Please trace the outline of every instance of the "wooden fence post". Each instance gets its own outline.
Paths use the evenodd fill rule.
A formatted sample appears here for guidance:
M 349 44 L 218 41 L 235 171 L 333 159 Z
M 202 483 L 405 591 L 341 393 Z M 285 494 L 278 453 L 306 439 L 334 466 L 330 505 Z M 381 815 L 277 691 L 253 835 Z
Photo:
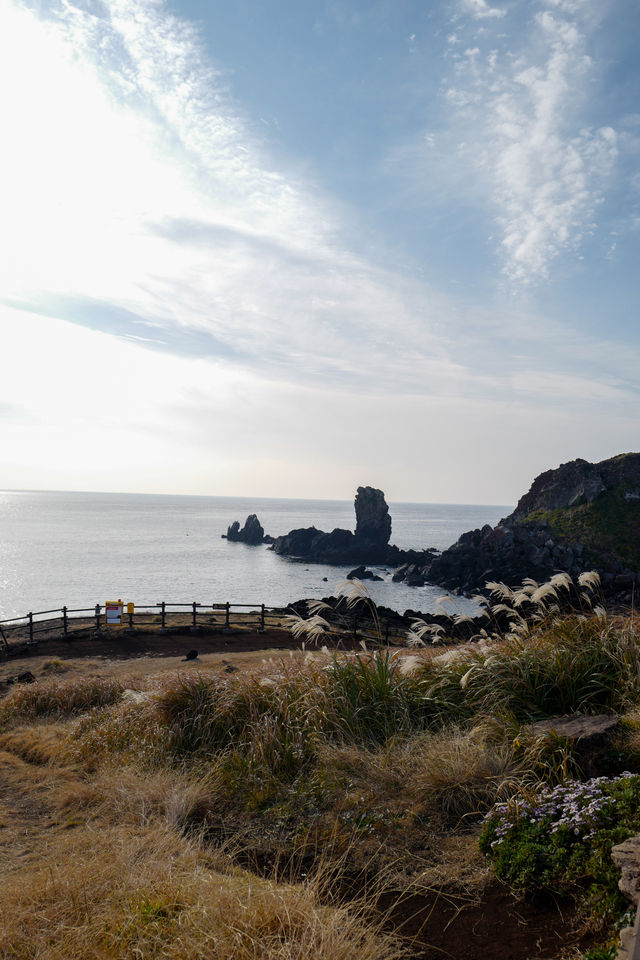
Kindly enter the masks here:
M 261 623 L 260 628 L 261 632 L 265 633 L 265 605 L 264 602 L 261 606 Z
M 230 603 L 226 601 L 226 611 L 225 628 L 230 628 Z
M 194 600 L 192 603 L 192 623 L 191 632 L 194 633 L 197 631 L 197 604 Z
M 167 604 L 163 600 L 160 605 L 161 607 L 161 630 L 165 632 L 166 626 L 165 620 L 166 614 L 165 609 Z
M 95 608 L 96 626 L 96 630 L 100 631 L 100 614 L 101 608 L 100 604 L 96 604 Z
M 30 641 L 33 641 L 33 613 L 31 612 L 30 611 L 28 615 L 29 619 L 29 637 Z
M 66 605 L 62 607 L 63 619 L 63 637 L 67 637 L 67 609 Z

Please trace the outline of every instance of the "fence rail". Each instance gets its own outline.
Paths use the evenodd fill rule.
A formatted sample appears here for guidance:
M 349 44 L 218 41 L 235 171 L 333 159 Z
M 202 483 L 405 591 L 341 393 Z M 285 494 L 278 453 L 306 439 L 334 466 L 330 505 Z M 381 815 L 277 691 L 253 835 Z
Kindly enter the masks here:
M 14 642 L 35 645 L 44 639 L 65 639 L 81 632 L 90 631 L 93 637 L 107 635 L 115 630 L 132 632 L 138 627 L 157 628 L 161 633 L 172 629 L 188 629 L 195 633 L 200 629 L 232 631 L 234 627 L 244 627 L 264 632 L 269 628 L 281 628 L 286 611 L 281 607 L 271 607 L 261 603 L 240 603 L 222 602 L 214 603 L 161 601 L 153 604 L 123 604 L 121 623 L 107 623 L 105 604 L 98 603 L 92 606 L 80 608 L 63 607 L 45 611 L 31 611 L 25 615 L 0 620 L 0 649 L 9 650 Z M 402 632 L 387 622 L 382 623 L 380 633 L 371 634 L 372 622 L 356 614 L 348 617 L 341 614 L 330 626 L 330 632 L 351 635 L 355 638 L 389 643 L 392 638 L 401 636 Z

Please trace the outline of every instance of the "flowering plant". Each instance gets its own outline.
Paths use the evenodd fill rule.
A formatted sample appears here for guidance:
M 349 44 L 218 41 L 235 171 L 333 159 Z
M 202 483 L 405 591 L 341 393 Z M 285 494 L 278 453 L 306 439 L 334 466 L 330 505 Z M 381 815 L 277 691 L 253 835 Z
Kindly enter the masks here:
M 600 884 L 607 886 L 617 879 L 610 855 L 611 847 L 640 829 L 640 776 L 628 772 L 614 778 L 597 777 L 585 782 L 572 781 L 553 787 L 544 786 L 531 796 L 524 795 L 496 805 L 485 819 L 480 842 L 481 850 L 492 859 L 496 874 L 514 887 L 531 891 L 542 888 L 564 890 L 577 884 L 589 887 Z

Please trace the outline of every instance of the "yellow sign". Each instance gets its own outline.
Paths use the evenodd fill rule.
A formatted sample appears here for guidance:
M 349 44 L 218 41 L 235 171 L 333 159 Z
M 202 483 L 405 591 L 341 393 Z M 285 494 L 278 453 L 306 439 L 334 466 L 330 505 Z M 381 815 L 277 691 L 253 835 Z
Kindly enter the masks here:
M 116 601 L 107 601 L 105 604 L 105 609 L 106 625 L 118 625 L 122 623 L 123 604 L 121 600 Z
M 132 615 L 134 614 L 134 603 L 130 602 L 128 603 L 127 604 L 127 614 Z

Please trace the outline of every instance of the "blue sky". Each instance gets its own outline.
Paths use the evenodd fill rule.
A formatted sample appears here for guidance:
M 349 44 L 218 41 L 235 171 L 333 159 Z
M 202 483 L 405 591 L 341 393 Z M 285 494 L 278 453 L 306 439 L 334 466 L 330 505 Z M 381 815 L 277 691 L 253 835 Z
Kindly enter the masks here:
M 622 0 L 335 2 L 160 0 L 0 0 L 0 209 L 0 338 L 4 361 L 0 389 L 0 487 L 351 498 L 358 483 L 381 486 L 391 500 L 513 503 L 538 473 L 576 456 L 596 460 L 639 447 L 638 243 L 640 226 L 640 83 L 636 50 L 640 10 Z

